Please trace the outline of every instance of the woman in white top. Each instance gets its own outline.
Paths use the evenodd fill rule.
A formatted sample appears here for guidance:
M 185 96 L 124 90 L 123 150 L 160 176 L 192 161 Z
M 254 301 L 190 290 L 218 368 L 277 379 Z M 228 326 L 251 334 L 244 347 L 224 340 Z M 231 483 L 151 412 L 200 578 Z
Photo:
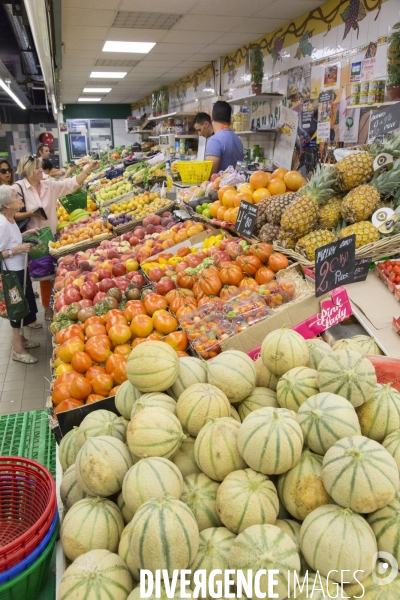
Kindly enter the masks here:
M 17 193 L 11 186 L 5 185 L 0 185 L 0 251 L 7 269 L 16 273 L 22 285 L 24 280 L 25 253 L 31 249 L 31 244 L 27 243 L 23 243 L 23 237 L 33 230 L 27 231 L 22 235 L 15 221 L 14 216 L 23 206 L 22 200 Z M 39 343 L 28 341 L 25 337 L 20 335 L 21 321 L 9 321 L 13 330 L 13 338 L 12 359 L 24 363 L 29 364 L 36 363 L 37 359 L 28 353 L 26 353 L 26 349 L 38 347 Z M 37 308 L 31 281 L 28 272 L 26 274 L 26 288 L 25 295 L 29 305 L 30 311 L 28 315 L 24 318 L 24 326 L 34 323 L 36 319 Z

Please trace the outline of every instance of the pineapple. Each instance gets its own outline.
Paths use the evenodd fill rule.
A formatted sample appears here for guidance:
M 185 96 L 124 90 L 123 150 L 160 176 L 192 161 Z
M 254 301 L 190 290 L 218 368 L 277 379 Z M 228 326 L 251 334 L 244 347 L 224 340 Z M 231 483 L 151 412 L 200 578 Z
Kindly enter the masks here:
M 293 192 L 270 197 L 261 201 L 258 205 L 258 211 L 256 221 L 256 235 L 260 232 L 262 228 L 267 222 L 274 225 L 279 225 L 283 213 L 286 209 L 293 201 L 297 197 L 297 193 Z
M 323 204 L 334 195 L 333 187 L 336 182 L 336 170 L 329 165 L 317 166 L 311 179 L 301 190 L 298 194 L 296 198 L 284 212 L 281 221 L 281 227 L 293 238 L 297 240 L 311 231 L 318 222 L 319 206 Z
M 359 248 L 369 243 L 378 241 L 380 238 L 379 232 L 370 221 L 361 221 L 346 227 L 339 232 L 338 238 L 341 239 L 354 234 L 356 235 L 356 248 Z
M 338 225 L 340 221 L 341 217 L 341 212 L 342 198 L 339 196 L 335 196 L 328 200 L 326 204 L 322 206 L 319 210 L 318 221 L 318 226 L 324 229 L 335 229 Z
M 356 152 L 341 160 L 336 164 L 336 168 L 338 176 L 338 180 L 341 190 L 346 191 L 364 183 L 373 177 L 373 165 L 374 157 L 368 152 Z
M 259 235 L 260 240 L 263 242 L 272 244 L 275 240 L 277 240 L 280 232 L 280 228 L 279 226 L 267 223 L 262 227 L 260 232 Z
M 278 237 L 276 241 L 277 245 L 281 247 L 286 249 L 290 249 L 294 250 L 295 249 L 296 241 L 289 233 L 281 229 Z
M 337 239 L 334 233 L 326 229 L 322 230 L 324 229 L 311 232 L 299 240 L 296 245 L 295 250 L 305 256 L 309 261 L 314 261 L 315 257 L 315 251 L 320 247 L 335 241 Z

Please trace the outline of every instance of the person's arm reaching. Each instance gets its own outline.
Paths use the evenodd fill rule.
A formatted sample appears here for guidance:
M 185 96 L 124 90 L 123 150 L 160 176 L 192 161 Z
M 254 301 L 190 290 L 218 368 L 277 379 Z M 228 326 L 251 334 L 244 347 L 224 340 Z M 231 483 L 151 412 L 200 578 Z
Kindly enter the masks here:
M 222 155 L 222 148 L 220 142 L 216 138 L 216 136 L 212 136 L 207 142 L 206 151 L 206 161 L 212 161 L 213 165 L 212 170 L 212 174 L 218 173 Z
M 90 174 L 97 169 L 99 165 L 98 161 L 91 161 L 87 167 L 78 175 L 71 178 L 64 179 L 57 181 L 53 180 L 47 180 L 51 182 L 52 188 L 56 190 L 57 196 L 58 198 L 72 193 L 80 187 L 88 176 Z
M 211 155 L 207 155 L 206 158 L 207 161 L 212 161 L 213 163 L 211 174 L 213 174 L 218 173 L 219 169 L 220 161 L 220 157 Z

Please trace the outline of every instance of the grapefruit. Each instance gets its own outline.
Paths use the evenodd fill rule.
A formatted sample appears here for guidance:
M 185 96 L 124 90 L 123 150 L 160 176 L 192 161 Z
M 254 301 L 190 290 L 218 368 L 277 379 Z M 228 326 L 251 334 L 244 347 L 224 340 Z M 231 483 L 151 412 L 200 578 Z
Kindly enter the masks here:
M 302 187 L 303 183 L 303 178 L 301 174 L 297 171 L 288 171 L 284 176 L 283 180 L 288 190 L 292 191 L 296 191 Z
M 244 191 L 242 192 L 237 193 L 234 199 L 234 207 L 239 207 L 242 200 L 246 201 L 253 204 L 253 195 Z
M 278 168 L 274 170 L 271 176 L 271 179 L 275 179 L 278 178 L 282 180 L 287 172 L 288 171 L 284 168 Z
M 225 185 L 220 188 L 218 192 L 218 197 L 219 201 L 222 201 L 223 196 L 227 190 L 234 190 L 235 192 L 235 188 L 234 187 L 229 185 Z
M 277 195 L 282 194 L 286 192 L 286 186 L 282 179 L 279 178 L 279 177 L 275 177 L 277 178 L 271 180 L 267 188 L 271 195 Z
M 268 189 L 264 188 L 259 188 L 258 190 L 257 188 L 253 194 L 253 200 L 254 204 L 257 204 L 262 200 L 271 196 L 271 192 Z
M 259 171 L 255 171 L 251 176 L 249 181 L 251 186 L 252 187 L 256 190 L 260 188 L 266 188 L 270 180 L 270 174 L 259 170 Z
M 234 189 L 230 190 L 228 190 L 223 194 L 222 199 L 222 204 L 226 207 L 233 207 L 234 205 L 234 199 L 237 195 L 237 191 Z

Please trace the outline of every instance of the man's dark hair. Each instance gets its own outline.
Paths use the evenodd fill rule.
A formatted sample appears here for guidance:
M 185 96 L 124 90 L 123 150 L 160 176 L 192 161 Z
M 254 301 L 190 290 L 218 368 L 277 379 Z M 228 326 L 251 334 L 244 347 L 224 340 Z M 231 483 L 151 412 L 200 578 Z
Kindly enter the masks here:
M 50 160 L 46 159 L 42 159 L 42 169 L 45 170 L 52 170 L 53 166 Z
M 44 147 L 48 147 L 50 150 L 50 148 L 49 144 L 41 143 L 39 143 L 37 147 L 37 155 L 39 156 Z
M 219 123 L 230 124 L 231 121 L 232 109 L 229 103 L 225 101 L 217 101 L 213 107 L 212 113 L 212 117 L 214 121 Z
M 205 112 L 198 112 L 193 122 L 193 125 L 198 124 L 198 125 L 202 125 L 206 122 L 212 123 L 211 120 L 211 118 L 209 114 Z

